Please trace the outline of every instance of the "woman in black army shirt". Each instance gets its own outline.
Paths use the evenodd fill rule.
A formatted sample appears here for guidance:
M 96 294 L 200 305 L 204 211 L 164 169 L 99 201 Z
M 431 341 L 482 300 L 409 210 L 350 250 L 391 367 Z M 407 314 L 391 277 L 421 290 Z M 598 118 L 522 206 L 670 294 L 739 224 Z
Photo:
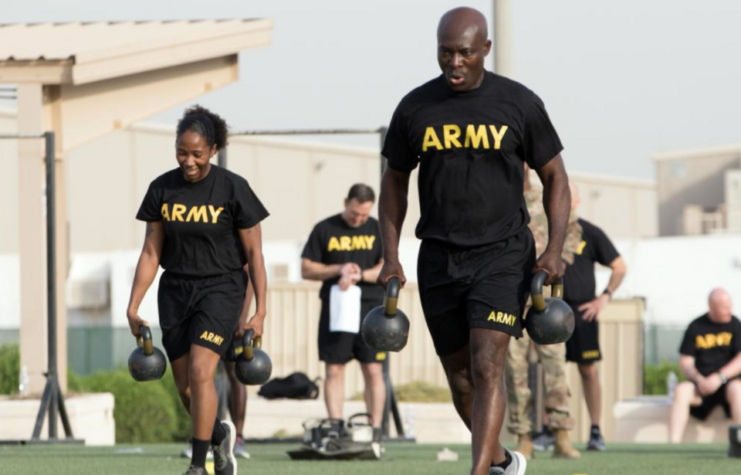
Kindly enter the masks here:
M 216 420 L 217 404 L 214 376 L 220 358 L 225 354 L 233 336 L 251 327 L 257 336 L 261 336 L 265 315 L 266 276 L 262 251 L 260 222 L 269 215 L 244 178 L 210 163 L 210 159 L 227 144 L 227 125 L 221 117 L 199 106 L 187 110 L 178 124 L 176 139 L 176 155 L 179 167 L 160 176 L 151 183 L 136 218 L 147 223 L 144 245 L 136 270 L 127 315 L 132 333 L 138 337 L 140 324 L 149 324 L 138 315 L 138 309 L 161 264 L 165 271 L 160 280 L 158 295 L 159 318 L 163 334 L 162 342 L 168 356 L 181 399 L 192 418 L 193 453 L 190 467 L 185 475 L 206 475 L 205 461 L 209 446 L 213 446 L 215 474 L 220 475 L 237 474 L 237 463 L 231 452 L 237 435 L 232 422 Z M 256 313 L 243 328 L 237 328 L 247 283 L 243 267 L 248 262 L 256 302 Z

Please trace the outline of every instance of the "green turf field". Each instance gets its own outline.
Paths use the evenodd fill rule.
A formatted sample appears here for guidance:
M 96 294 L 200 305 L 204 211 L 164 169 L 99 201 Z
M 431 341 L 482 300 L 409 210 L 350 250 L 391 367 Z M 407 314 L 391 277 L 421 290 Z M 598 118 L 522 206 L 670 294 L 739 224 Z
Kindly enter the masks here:
M 58 446 L 0 446 L 0 474 L 25 475 L 97 475 L 106 474 L 127 475 L 166 474 L 181 475 L 186 469 L 187 461 L 178 457 L 183 445 L 158 445 L 102 447 Z M 605 453 L 585 453 L 581 460 L 571 461 L 550 459 L 550 453 L 538 453 L 528 466 L 527 475 L 635 475 L 639 474 L 654 475 L 705 474 L 712 475 L 741 475 L 741 459 L 728 459 L 726 453 L 727 447 L 722 445 L 683 445 L 679 446 L 657 445 L 611 444 Z M 285 474 L 318 475 L 346 474 L 355 475 L 440 475 L 444 474 L 465 475 L 470 468 L 469 447 L 457 445 L 447 446 L 460 454 L 459 462 L 436 462 L 436 452 L 444 446 L 388 443 L 382 462 L 292 462 L 284 452 L 294 445 L 250 445 L 251 460 L 240 461 L 239 474 L 274 475 Z

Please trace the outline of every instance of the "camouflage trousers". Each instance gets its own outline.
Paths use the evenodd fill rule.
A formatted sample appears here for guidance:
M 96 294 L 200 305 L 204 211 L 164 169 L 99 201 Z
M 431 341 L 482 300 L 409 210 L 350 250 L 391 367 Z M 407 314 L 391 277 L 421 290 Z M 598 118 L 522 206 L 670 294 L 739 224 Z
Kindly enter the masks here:
M 531 416 L 534 410 L 534 401 L 528 383 L 528 356 L 530 345 L 534 346 L 543 369 L 545 384 L 545 410 L 548 417 L 548 427 L 552 430 L 570 430 L 573 425 L 568 406 L 570 391 L 566 383 L 565 372 L 566 365 L 565 358 L 565 344 L 547 345 L 538 345 L 532 342 L 525 332 L 522 338 L 518 339 L 512 338 L 509 344 L 505 368 L 505 376 L 507 392 L 509 415 L 508 431 L 513 434 L 529 434 L 532 430 Z

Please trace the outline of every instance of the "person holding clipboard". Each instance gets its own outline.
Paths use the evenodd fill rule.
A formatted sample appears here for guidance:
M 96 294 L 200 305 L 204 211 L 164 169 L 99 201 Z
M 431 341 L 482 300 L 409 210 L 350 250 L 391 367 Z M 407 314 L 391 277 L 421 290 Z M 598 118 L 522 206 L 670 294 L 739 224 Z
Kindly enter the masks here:
M 321 302 L 321 312 L 318 336 L 319 358 L 326 363 L 326 374 L 324 388 L 325 401 L 329 418 L 341 420 L 343 416 L 345 366 L 352 359 L 359 360 L 365 381 L 365 401 L 374 429 L 375 438 L 379 440 L 386 391 L 382 368 L 382 364 L 388 354 L 367 347 L 359 332 L 361 321 L 369 311 L 383 303 L 383 289 L 375 283 L 382 265 L 382 245 L 378 221 L 370 216 L 376 198 L 372 188 L 363 184 L 354 184 L 344 201 L 344 211 L 319 222 L 312 231 L 302 253 L 302 278 L 323 282 L 319 295 Z

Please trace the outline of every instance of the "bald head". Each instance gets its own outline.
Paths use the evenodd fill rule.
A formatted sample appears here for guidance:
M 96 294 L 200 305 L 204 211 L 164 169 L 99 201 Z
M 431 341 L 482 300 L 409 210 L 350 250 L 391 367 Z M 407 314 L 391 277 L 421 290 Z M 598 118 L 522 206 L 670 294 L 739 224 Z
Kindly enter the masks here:
M 460 36 L 468 34 L 472 35 L 484 43 L 488 37 L 488 27 L 486 19 L 482 13 L 472 8 L 466 7 L 459 7 L 447 12 L 442 16 L 438 26 L 438 42 L 442 38 L 453 36 Z
M 487 38 L 488 34 L 487 22 L 482 13 L 474 9 L 466 7 L 462 7 L 451 10 L 443 15 L 439 23 L 437 32 L 438 44 L 438 61 L 449 87 L 455 91 L 464 91 L 474 89 L 480 86 L 484 76 L 484 59 L 490 51 L 491 43 Z
M 708 298 L 708 307 L 709 309 L 708 313 L 712 321 L 716 323 L 727 323 L 731 321 L 732 309 L 732 299 L 730 294 L 725 290 L 721 288 L 715 288 L 710 294 Z

